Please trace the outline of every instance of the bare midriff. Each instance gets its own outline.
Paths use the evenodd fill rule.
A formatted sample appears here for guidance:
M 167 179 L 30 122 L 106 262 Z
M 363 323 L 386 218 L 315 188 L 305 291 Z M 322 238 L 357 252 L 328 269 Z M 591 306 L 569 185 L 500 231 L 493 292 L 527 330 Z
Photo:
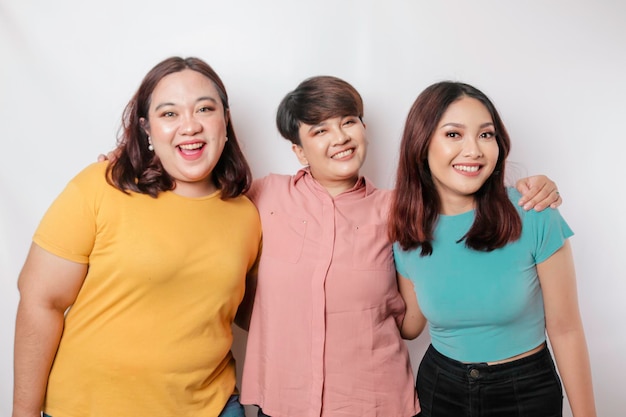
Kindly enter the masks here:
M 542 342 L 542 344 L 530 350 L 512 357 L 492 362 L 487 362 L 488 365 L 496 365 L 510 362 L 524 358 L 534 354 L 540 351 L 545 348 L 546 344 Z

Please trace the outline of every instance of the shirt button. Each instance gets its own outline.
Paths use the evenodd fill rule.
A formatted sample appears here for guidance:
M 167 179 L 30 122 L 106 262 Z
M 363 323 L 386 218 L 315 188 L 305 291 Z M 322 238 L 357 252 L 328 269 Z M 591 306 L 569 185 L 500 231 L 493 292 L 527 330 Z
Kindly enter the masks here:
M 478 369 L 471 369 L 470 374 L 469 372 L 470 377 L 475 378 L 479 377 L 480 373 Z

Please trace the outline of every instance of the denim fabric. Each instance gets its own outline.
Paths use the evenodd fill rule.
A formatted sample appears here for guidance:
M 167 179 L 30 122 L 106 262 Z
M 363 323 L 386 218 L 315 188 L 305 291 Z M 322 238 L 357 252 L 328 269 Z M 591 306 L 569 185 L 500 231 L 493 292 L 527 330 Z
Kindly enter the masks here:
M 239 399 L 239 395 L 237 394 L 231 396 L 222 411 L 219 415 L 219 417 L 245 417 L 245 412 L 244 407 L 240 404 Z
M 239 399 L 239 395 L 232 395 L 219 415 L 219 417 L 245 417 L 245 412 L 244 407 L 240 404 Z M 44 413 L 42 417 L 52 417 Z
M 421 417 L 562 417 L 563 394 L 561 382 L 554 365 L 550 352 L 547 347 L 532 355 L 518 360 L 491 366 L 484 363 L 465 364 L 448 358 L 435 350 L 431 345 L 425 354 L 419 367 L 417 379 L 417 390 L 421 406 Z

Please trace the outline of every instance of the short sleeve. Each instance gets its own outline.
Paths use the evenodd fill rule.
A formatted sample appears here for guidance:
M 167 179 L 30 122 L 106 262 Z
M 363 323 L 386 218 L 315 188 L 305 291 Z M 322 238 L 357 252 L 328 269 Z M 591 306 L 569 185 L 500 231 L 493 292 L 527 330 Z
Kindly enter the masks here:
M 516 203 L 521 197 L 521 193 L 513 187 L 507 187 L 507 191 L 511 202 L 516 208 L 523 222 L 522 239 L 526 239 L 527 245 L 529 245 L 536 265 L 546 260 L 564 245 L 566 239 L 574 235 L 572 230 L 561 215 L 557 209 L 547 208 L 539 212 L 532 210 L 526 211 Z
M 396 270 L 399 274 L 406 278 L 409 278 L 404 261 L 406 257 L 406 253 L 402 250 L 398 242 L 393 243 L 393 251 L 394 259 Z
M 92 176 L 96 173 L 84 171 L 72 180 L 50 206 L 41 221 L 33 237 L 33 241 L 47 251 L 70 261 L 87 264 L 94 245 L 96 232 L 96 223 L 95 208 L 93 204 L 94 198 L 87 194 L 100 187 L 85 187 L 86 174 Z M 105 181 L 103 176 L 101 181 Z
M 527 222 L 533 232 L 534 246 L 534 256 L 536 265 L 546 260 L 564 245 L 565 241 L 574 234 L 572 230 L 563 218 L 558 210 L 549 208 L 539 212 L 531 211 L 527 212 Z

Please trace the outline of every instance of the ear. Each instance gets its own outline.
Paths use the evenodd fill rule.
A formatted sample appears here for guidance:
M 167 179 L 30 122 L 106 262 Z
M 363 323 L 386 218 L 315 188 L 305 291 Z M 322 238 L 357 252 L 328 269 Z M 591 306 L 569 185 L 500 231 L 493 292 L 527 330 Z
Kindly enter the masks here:
M 149 136 L 150 136 L 149 128 L 149 124 L 148 120 L 142 117 L 139 120 L 140 125 L 143 129 L 145 133 Z
M 304 150 L 301 146 L 296 144 L 292 144 L 292 150 L 298 159 L 300 163 L 304 166 L 308 166 L 309 164 L 308 160 L 306 157 Z

